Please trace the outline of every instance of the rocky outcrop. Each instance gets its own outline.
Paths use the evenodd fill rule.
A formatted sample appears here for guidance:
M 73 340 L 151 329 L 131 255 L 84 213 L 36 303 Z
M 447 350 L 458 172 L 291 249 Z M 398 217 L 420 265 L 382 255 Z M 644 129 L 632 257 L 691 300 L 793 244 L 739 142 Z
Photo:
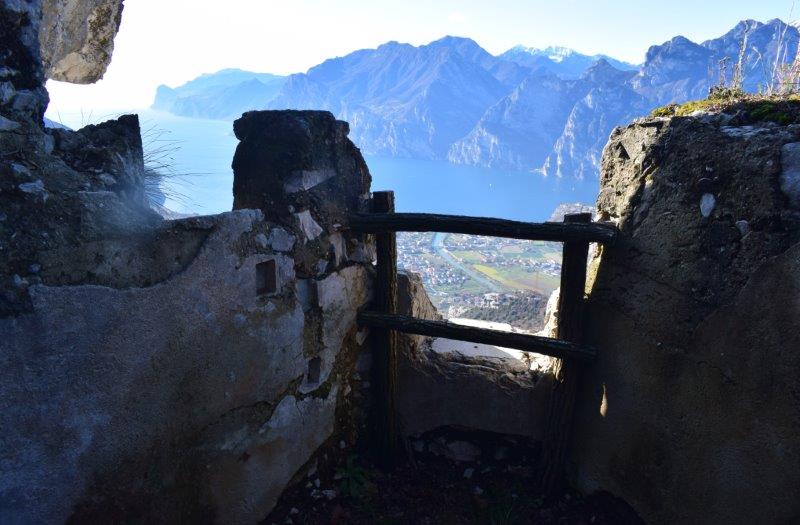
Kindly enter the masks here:
M 526 437 L 535 440 L 541 439 L 553 376 L 530 370 L 525 362 L 512 359 L 493 359 L 464 357 L 474 348 L 472 343 L 446 341 L 437 339 L 424 346 L 415 354 L 402 356 L 398 380 L 402 386 L 398 394 L 398 410 L 402 432 L 408 436 L 417 436 L 439 428 L 450 427 Z M 446 354 L 440 349 L 432 350 L 430 344 L 449 343 Z
M 41 19 L 68 19 L 85 6 L 81 2 L 58 3 L 7 1 L 0 3 L 1 40 L 4 51 L 0 56 L 0 175 L 0 269 L 4 276 L 0 284 L 0 318 L 31 310 L 32 301 L 27 287 L 39 284 L 54 285 L 89 283 L 119 285 L 148 281 L 147 275 L 154 275 L 143 260 L 134 261 L 130 246 L 148 244 L 158 237 L 160 219 L 150 210 L 145 194 L 142 146 L 138 118 L 130 115 L 76 132 L 60 129 L 44 129 L 42 116 L 49 99 L 44 86 L 46 72 L 41 57 L 51 49 L 40 45 Z M 167 275 L 183 265 L 183 258 L 177 257 L 175 261 L 162 266 L 161 274 Z M 84 38 L 92 41 L 96 35 L 91 34 Z
M 23 130 L 20 121 L 27 119 L 40 122 L 48 102 L 48 96 L 44 86 L 45 79 L 41 59 L 38 37 L 42 9 L 40 1 L 26 2 L 15 0 L 4 0 L 0 5 L 0 21 L 2 29 L 0 33 L 0 49 L 5 50 L 0 56 L 0 132 L 19 132 Z
M 248 202 L 252 207 L 217 216 L 165 221 L 149 211 L 143 192 L 141 143 L 135 116 L 77 131 L 34 129 L 1 137 L 25 148 L 3 159 L 3 267 L 7 276 L 0 330 L 0 400 L 3 449 L 0 476 L 0 513 L 18 522 L 97 522 L 125 520 L 253 523 L 266 516 L 287 484 L 329 438 L 350 447 L 366 421 L 356 365 L 367 338 L 355 325 L 356 313 L 370 298 L 372 244 L 345 231 L 347 217 L 368 198 L 370 176 L 359 153 L 347 139 L 345 127 L 324 113 L 292 114 L 295 129 L 305 130 L 299 142 L 282 141 L 280 152 L 300 165 L 245 154 L 275 148 L 265 137 L 280 137 L 285 120 L 249 120 L 237 158 L 237 180 L 250 188 L 269 188 L 269 202 L 262 193 Z
M 604 248 L 592 263 L 586 339 L 600 350 L 598 362 L 584 371 L 574 450 L 579 485 L 588 491 L 605 489 L 627 500 L 650 523 L 789 523 L 800 518 L 797 488 L 800 484 L 800 413 L 798 402 L 800 291 L 800 211 L 792 201 L 795 161 L 794 145 L 800 142 L 800 126 L 744 121 L 741 111 L 735 115 L 705 114 L 683 118 L 645 120 L 615 131 L 604 152 L 601 191 L 598 203 L 600 218 L 616 222 L 622 234 L 616 246 Z
M 121 20 L 122 0 L 3 0 L 0 4 L 0 20 L 2 27 L 0 34 L 0 47 L 6 51 L 0 56 L 0 131 L 8 131 L 11 126 L 7 120 L 19 123 L 19 119 L 29 119 L 41 125 L 43 115 L 48 103 L 48 96 L 43 84 L 46 78 L 78 83 L 92 83 L 102 77 L 111 59 L 114 38 Z
M 102 77 L 111 60 L 115 37 L 120 25 L 123 7 L 123 0 L 43 0 L 41 28 L 39 36 L 43 64 L 46 76 L 50 79 L 81 84 L 94 83 Z
M 94 126 L 89 126 L 78 132 L 63 130 L 43 130 L 33 121 L 22 119 L 18 130 L 0 134 L 0 148 L 9 153 L 0 161 L 1 187 L 0 269 L 7 278 L 2 284 L 3 296 L 0 300 L 0 317 L 27 310 L 31 304 L 26 291 L 28 285 L 39 284 L 59 285 L 76 283 L 115 284 L 131 283 L 125 276 L 140 272 L 152 275 L 152 269 L 135 264 L 129 247 L 150 243 L 160 236 L 158 227 L 161 220 L 149 207 L 145 196 L 143 160 L 138 118 L 133 115 Z M 160 267 L 167 272 L 181 263 L 171 263 Z

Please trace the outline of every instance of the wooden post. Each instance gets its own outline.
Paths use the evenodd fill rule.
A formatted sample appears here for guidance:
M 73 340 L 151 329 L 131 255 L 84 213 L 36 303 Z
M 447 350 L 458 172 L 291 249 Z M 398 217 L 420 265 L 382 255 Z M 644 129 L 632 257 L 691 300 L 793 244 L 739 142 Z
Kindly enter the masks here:
M 378 463 L 385 468 L 392 468 L 397 460 L 399 431 L 396 418 L 397 380 L 397 335 L 395 331 L 387 328 L 373 328 L 373 380 L 376 404 L 375 409 L 374 441 L 376 445 Z M 397 269 L 396 236 L 395 232 L 384 232 L 375 234 L 377 258 L 375 289 L 375 307 L 377 311 L 388 314 L 395 314 L 397 310 Z M 393 213 L 395 209 L 394 200 L 394 192 L 386 191 L 373 193 L 373 213 Z
M 580 364 L 573 360 L 559 360 L 555 362 L 553 372 L 555 377 L 546 419 L 542 452 L 541 489 L 550 494 L 560 489 L 564 479 L 564 471 L 571 440 L 574 407 L 580 372 Z M 563 248 L 560 292 L 558 312 L 558 338 L 575 343 L 581 343 L 583 322 L 582 313 L 584 302 L 588 253 L 588 242 L 565 242 Z M 565 215 L 564 222 L 591 222 L 591 213 Z

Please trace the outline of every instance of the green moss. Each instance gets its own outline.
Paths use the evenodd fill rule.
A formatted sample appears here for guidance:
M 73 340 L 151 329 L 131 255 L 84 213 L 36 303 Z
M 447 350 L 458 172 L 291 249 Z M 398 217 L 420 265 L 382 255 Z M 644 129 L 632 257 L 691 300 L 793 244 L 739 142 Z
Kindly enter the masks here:
M 678 104 L 671 104 L 657 108 L 651 112 L 651 116 L 656 117 L 669 117 L 674 116 L 676 111 L 679 106 Z
M 683 104 L 672 104 L 655 109 L 651 114 L 654 117 L 676 117 L 687 116 L 699 111 L 707 111 L 722 112 L 738 116 L 742 120 L 742 124 L 761 122 L 773 122 L 784 125 L 795 123 L 800 123 L 800 94 L 780 96 L 746 95 L 734 90 L 715 90 L 707 99 L 687 102 Z

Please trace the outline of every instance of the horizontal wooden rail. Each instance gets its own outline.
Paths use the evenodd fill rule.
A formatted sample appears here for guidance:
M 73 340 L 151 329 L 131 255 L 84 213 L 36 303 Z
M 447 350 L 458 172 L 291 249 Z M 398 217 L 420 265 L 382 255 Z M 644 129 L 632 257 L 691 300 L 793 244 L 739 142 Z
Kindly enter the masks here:
M 403 315 L 363 311 L 358 316 L 358 321 L 361 325 L 378 328 L 396 330 L 400 332 L 486 344 L 542 354 L 563 359 L 574 359 L 586 362 L 594 361 L 597 353 L 595 349 L 560 340 L 524 334 L 485 329 L 457 324 L 444 321 L 430 321 Z
M 377 233 L 394 231 L 454 233 L 533 240 L 567 242 L 593 242 L 613 244 L 618 232 L 617 228 L 609 224 L 601 223 L 557 223 L 553 222 L 539 223 L 520 222 L 502 219 L 419 213 L 372 213 L 370 214 L 355 214 L 350 217 L 349 223 L 352 230 L 362 233 Z

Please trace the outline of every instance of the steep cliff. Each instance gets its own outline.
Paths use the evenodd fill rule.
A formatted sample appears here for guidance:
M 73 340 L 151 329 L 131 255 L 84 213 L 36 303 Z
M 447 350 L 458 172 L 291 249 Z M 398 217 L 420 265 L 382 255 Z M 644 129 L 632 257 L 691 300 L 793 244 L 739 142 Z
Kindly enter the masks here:
M 615 131 L 604 151 L 598 211 L 602 219 L 615 221 L 623 234 L 616 246 L 604 248 L 593 261 L 587 320 L 587 340 L 600 349 L 599 361 L 585 371 L 574 450 L 578 483 L 586 490 L 606 489 L 627 500 L 650 523 L 790 523 L 800 518 L 800 438 L 800 410 L 797 372 L 800 368 L 800 212 L 798 205 L 798 157 L 800 125 L 781 125 L 768 120 L 797 122 L 797 103 L 761 103 L 744 104 L 718 113 L 699 113 L 689 117 L 649 118 Z

